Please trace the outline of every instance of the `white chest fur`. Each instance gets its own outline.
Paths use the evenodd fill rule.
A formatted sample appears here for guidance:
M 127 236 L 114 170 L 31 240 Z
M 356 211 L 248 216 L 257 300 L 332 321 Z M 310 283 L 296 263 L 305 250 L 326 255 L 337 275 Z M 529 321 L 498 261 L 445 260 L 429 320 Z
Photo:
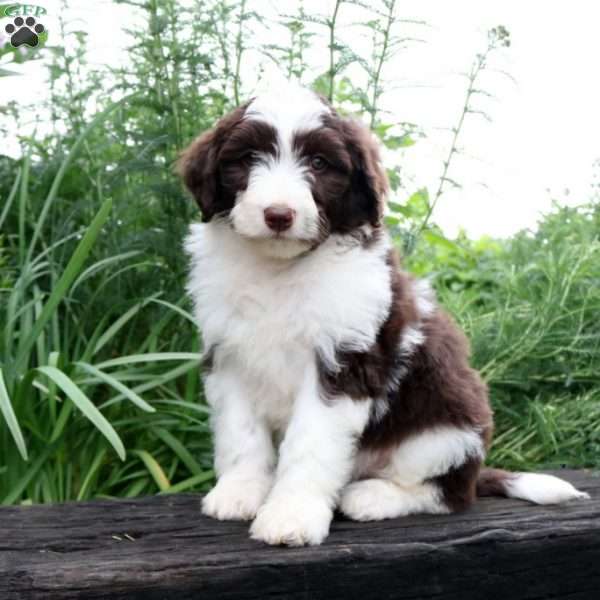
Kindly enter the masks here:
M 360 350 L 371 346 L 387 313 L 391 300 L 390 273 L 384 257 L 390 242 L 385 238 L 365 250 L 359 243 L 351 244 L 339 237 L 333 236 L 317 249 L 292 261 L 266 258 L 257 253 L 252 242 L 242 238 L 222 223 L 193 224 L 185 246 L 193 261 L 188 289 L 194 300 L 195 312 L 206 348 L 215 347 L 215 365 L 227 364 L 235 369 L 257 411 L 279 428 L 287 422 L 292 404 L 302 382 L 308 365 L 313 364 L 317 353 L 331 366 L 335 366 L 335 349 L 341 347 Z

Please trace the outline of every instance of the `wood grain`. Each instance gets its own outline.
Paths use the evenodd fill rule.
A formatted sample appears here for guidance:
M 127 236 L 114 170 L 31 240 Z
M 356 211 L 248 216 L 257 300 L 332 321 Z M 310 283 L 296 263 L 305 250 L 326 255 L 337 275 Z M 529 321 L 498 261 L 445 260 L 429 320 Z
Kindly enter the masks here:
M 217 598 L 222 599 L 392 599 L 440 598 L 462 600 L 474 599 L 600 599 L 600 474 L 587 471 L 560 471 L 560 475 L 592 495 L 592 499 L 561 506 L 539 507 L 515 500 L 483 499 L 466 513 L 444 516 L 420 516 L 373 523 L 354 523 L 338 517 L 326 542 L 317 548 L 274 548 L 248 540 L 248 524 L 216 522 L 201 516 L 199 495 L 160 496 L 133 500 L 0 508 L 0 600 L 100 598 L 136 600 Z

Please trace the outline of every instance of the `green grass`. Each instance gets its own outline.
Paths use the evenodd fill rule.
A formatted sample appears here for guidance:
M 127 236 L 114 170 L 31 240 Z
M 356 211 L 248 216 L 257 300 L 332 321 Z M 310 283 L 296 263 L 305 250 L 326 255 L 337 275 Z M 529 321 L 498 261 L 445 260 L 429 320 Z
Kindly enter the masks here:
M 493 463 L 512 468 L 529 468 L 567 464 L 573 466 L 600 466 L 600 323 L 600 204 L 594 203 L 580 208 L 557 208 L 544 219 L 535 235 L 524 232 L 503 244 L 492 242 L 474 243 L 463 240 L 465 246 L 426 257 L 438 277 L 438 287 L 442 300 L 463 326 L 472 341 L 473 361 L 488 383 L 495 412 L 497 433 L 489 460 Z M 415 262 L 427 262 L 421 255 Z

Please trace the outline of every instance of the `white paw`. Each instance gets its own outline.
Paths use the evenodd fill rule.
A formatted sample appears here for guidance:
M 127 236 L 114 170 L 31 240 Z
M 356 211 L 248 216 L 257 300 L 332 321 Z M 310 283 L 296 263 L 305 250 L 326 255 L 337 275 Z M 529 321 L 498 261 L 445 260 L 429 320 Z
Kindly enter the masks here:
M 220 478 L 216 485 L 205 497 L 202 502 L 202 512 L 206 515 L 221 520 L 253 520 L 270 490 L 271 484 L 271 478 L 259 477 L 252 479 L 229 478 L 225 476 Z
M 343 490 L 339 508 L 348 517 L 357 521 L 367 521 L 380 520 L 388 518 L 387 502 L 383 502 L 386 491 L 383 486 L 380 480 L 372 479 L 368 480 L 358 481 L 350 484 Z
M 284 544 L 290 546 L 318 545 L 327 537 L 332 516 L 332 511 L 325 500 L 308 495 L 280 496 L 270 499 L 260 508 L 256 517 L 250 528 L 251 538 L 273 545 L 279 545 Z

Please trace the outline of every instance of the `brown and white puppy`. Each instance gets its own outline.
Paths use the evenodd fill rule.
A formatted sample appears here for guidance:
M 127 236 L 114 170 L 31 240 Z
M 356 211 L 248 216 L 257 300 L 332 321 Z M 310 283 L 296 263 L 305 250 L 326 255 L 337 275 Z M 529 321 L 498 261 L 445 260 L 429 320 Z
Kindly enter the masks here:
M 467 508 L 479 494 L 498 494 L 551 504 L 585 496 L 565 481 L 545 475 L 509 473 L 481 468 L 492 435 L 493 423 L 485 385 L 468 363 L 468 341 L 437 303 L 427 282 L 414 280 L 400 269 L 395 250 L 381 222 L 388 185 L 374 137 L 359 122 L 343 117 L 310 91 L 291 87 L 282 92 L 257 98 L 232 112 L 191 144 L 180 159 L 180 173 L 201 207 L 204 224 L 193 224 L 185 245 L 193 263 L 188 287 L 205 346 L 205 393 L 213 412 L 217 484 L 204 500 L 203 512 L 218 519 L 252 519 L 251 536 L 271 544 L 318 544 L 326 538 L 335 507 L 354 520 L 376 520 L 417 513 L 446 513 Z

